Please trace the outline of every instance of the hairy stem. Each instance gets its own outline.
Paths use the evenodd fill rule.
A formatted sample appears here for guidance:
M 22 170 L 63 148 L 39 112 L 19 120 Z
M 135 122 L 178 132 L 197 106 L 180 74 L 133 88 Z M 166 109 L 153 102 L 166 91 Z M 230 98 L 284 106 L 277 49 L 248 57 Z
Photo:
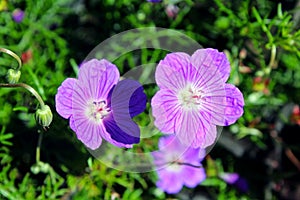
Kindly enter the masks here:
M 7 49 L 3 48 L 0 47 L 0 52 L 6 53 L 7 54 L 11 56 L 17 60 L 19 66 L 18 66 L 17 70 L 20 70 L 22 65 L 22 61 L 21 61 L 20 57 L 13 52 Z
M 44 108 L 45 104 L 41 97 L 36 91 L 36 90 L 29 85 L 28 85 L 24 83 L 9 84 L 5 83 L 0 83 L 0 87 L 12 88 L 16 88 L 21 87 L 27 89 L 31 94 L 35 96 L 35 97 L 39 102 L 42 109 Z

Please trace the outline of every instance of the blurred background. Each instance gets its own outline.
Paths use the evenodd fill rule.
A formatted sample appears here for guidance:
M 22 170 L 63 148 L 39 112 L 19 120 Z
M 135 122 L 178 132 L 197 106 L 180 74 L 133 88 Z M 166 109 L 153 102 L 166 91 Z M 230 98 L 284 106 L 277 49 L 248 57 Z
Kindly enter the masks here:
M 300 107 L 300 1 L 294 0 L 277 1 L 263 0 L 194 0 L 165 0 L 158 2 L 142 0 L 39 0 L 0 0 L 0 47 L 11 50 L 21 57 L 23 63 L 20 81 L 31 85 L 41 96 L 53 111 L 53 122 L 47 131 L 37 124 L 34 117 L 38 102 L 25 90 L 13 88 L 0 88 L 0 199 L 168 199 L 288 199 L 295 200 L 300 199 Z M 205 48 L 213 48 L 225 52 L 231 64 L 231 74 L 228 82 L 237 86 L 243 94 L 245 101 L 244 114 L 235 124 L 224 128 L 221 137 L 214 148 L 203 161 L 207 176 L 206 180 L 194 188 L 183 188 L 180 193 L 172 195 L 165 193 L 156 187 L 157 176 L 155 172 L 139 174 L 122 172 L 109 168 L 104 164 L 93 158 L 69 127 L 68 120 L 64 120 L 56 113 L 54 97 L 60 84 L 68 77 L 76 77 L 79 65 L 91 50 L 104 40 L 116 34 L 131 29 L 151 26 L 174 29 L 194 39 Z M 150 62 L 158 62 L 168 53 L 162 50 L 140 49 L 126 54 L 114 61 L 122 75 L 136 66 Z M 16 69 L 19 64 L 10 56 L 0 52 L 0 75 L 1 83 L 6 83 L 6 73 L 11 68 Z M 135 149 L 149 152 L 157 148 L 157 137 L 143 141 Z M 142 125 L 150 123 L 149 114 L 147 110 L 135 120 Z M 144 88 L 149 102 L 157 89 L 153 84 Z M 238 175 L 235 181 L 228 181 L 224 175 Z

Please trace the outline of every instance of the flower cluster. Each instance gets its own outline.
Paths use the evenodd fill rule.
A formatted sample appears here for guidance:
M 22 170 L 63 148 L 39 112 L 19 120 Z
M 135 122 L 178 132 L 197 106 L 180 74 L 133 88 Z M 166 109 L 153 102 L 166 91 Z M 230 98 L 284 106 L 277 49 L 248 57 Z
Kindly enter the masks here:
M 151 100 L 152 112 L 155 119 L 154 125 L 163 133 L 172 135 L 160 137 L 158 146 L 159 150 L 152 153 L 153 161 L 158 174 L 157 186 L 168 193 L 178 193 L 184 185 L 191 188 L 196 186 L 207 177 L 201 163 L 206 153 L 205 148 L 213 144 L 216 140 L 216 126 L 224 126 L 232 124 L 243 114 L 244 99 L 242 93 L 233 85 L 226 83 L 230 73 L 230 66 L 225 54 L 213 49 L 199 49 L 192 56 L 179 52 L 168 54 L 158 65 L 155 73 L 155 77 L 159 90 Z M 67 78 L 58 89 L 56 97 L 56 110 L 63 117 L 70 120 L 70 127 L 84 144 L 91 149 L 97 149 L 101 144 L 103 139 L 116 146 L 129 148 L 140 141 L 140 131 L 138 126 L 131 118 L 141 113 L 146 108 L 146 96 L 141 85 L 136 81 L 126 79 L 119 82 L 120 77 L 117 67 L 105 59 L 99 60 L 93 59 L 81 64 L 79 71 L 78 79 Z M 228 176 L 224 173 L 221 178 L 233 185 L 239 177 L 235 174 Z

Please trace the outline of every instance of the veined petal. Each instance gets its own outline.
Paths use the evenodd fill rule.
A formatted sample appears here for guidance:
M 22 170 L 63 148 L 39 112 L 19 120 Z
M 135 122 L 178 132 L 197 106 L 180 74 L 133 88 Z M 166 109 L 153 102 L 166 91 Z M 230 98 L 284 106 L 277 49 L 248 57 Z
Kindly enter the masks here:
M 71 129 L 75 132 L 77 131 L 75 124 L 74 118 L 72 115 L 69 120 L 69 125 Z
M 157 84 L 161 89 L 165 88 L 166 89 L 176 90 L 180 89 L 184 87 L 186 83 L 186 76 L 185 78 L 186 70 L 186 66 L 190 65 L 190 57 L 188 54 L 184 53 L 170 53 L 162 60 L 159 63 L 156 69 L 155 75 L 155 79 Z
M 76 132 L 77 138 L 81 141 L 89 148 L 93 150 L 99 148 L 102 142 L 102 140 L 101 136 L 103 129 L 102 131 L 101 126 L 96 125 L 98 124 L 91 123 L 82 115 L 80 115 L 76 117 L 75 122 L 76 128 Z
M 77 81 L 74 85 L 74 89 L 72 99 L 72 107 L 73 105 L 72 114 L 72 119 L 70 119 L 70 125 L 71 129 L 75 131 L 78 139 L 82 141 L 86 146 L 93 150 L 97 148 L 101 145 L 102 142 L 101 133 L 98 131 L 102 131 L 101 130 L 97 124 L 92 121 L 86 114 L 87 102 L 87 92 L 85 89 L 84 85 L 80 84 Z
M 107 96 L 112 87 L 117 83 L 120 77 L 117 67 L 108 61 L 104 59 L 100 60 L 94 59 L 91 60 L 86 62 L 79 68 L 78 82 L 85 87 L 86 93 L 90 99 L 92 99 L 90 98 L 102 100 L 100 99 L 106 99 Z
M 177 116 L 175 124 L 175 133 L 178 138 L 182 144 L 187 146 L 191 146 L 196 138 L 197 133 L 199 132 L 201 121 L 200 115 L 197 111 L 193 110 L 184 110 Z M 197 147 L 195 146 L 194 146 L 195 148 Z M 202 134 L 204 133 L 199 133 Z
M 226 84 L 225 88 L 226 94 L 226 102 L 225 117 L 225 121 L 224 125 L 230 125 L 234 123 L 235 123 L 235 121 L 243 115 L 244 99 L 242 94 L 239 90 L 238 88 L 231 84 Z
M 177 117 L 180 113 L 180 107 L 176 95 L 170 90 L 164 89 L 160 89 L 154 96 L 151 101 L 152 113 L 155 119 L 154 123 L 155 125 L 161 132 L 166 133 L 175 133 L 175 122 Z
M 202 129 L 206 131 L 205 133 L 205 137 L 204 141 L 200 147 L 202 148 L 206 148 L 212 145 L 216 141 L 217 137 L 217 129 L 215 125 L 211 124 L 210 125 L 210 126 Z M 196 145 L 194 142 L 194 146 L 197 146 L 197 142 Z
M 72 115 L 72 101 L 73 89 L 74 85 L 77 80 L 73 78 L 67 78 L 61 85 L 58 89 L 57 93 L 55 97 L 55 101 L 56 111 L 63 117 L 67 119 L 68 118 Z
M 194 66 L 200 70 L 202 69 L 200 68 L 204 68 L 205 70 L 209 68 L 216 68 L 219 72 L 221 75 L 223 82 L 226 82 L 230 74 L 230 64 L 226 56 L 223 52 L 219 52 L 215 49 L 211 49 L 209 48 L 207 49 L 200 49 L 195 52 L 194 53 L 191 57 L 191 62 Z
M 209 146 L 215 142 L 217 134 L 216 133 L 216 126 L 210 122 L 205 119 L 207 118 L 203 117 L 204 113 L 200 111 L 201 112 L 193 111 L 195 110 L 191 110 L 189 111 L 185 111 L 177 118 L 175 131 L 176 135 L 181 142 L 185 145 L 188 145 L 194 148 L 205 148 Z
M 121 118 L 116 122 L 112 115 L 106 117 L 103 121 L 104 126 L 106 130 L 110 135 L 111 139 L 119 143 L 126 144 L 124 145 L 139 143 L 140 139 L 140 131 L 138 126 L 135 122 L 130 119 L 132 118 Z

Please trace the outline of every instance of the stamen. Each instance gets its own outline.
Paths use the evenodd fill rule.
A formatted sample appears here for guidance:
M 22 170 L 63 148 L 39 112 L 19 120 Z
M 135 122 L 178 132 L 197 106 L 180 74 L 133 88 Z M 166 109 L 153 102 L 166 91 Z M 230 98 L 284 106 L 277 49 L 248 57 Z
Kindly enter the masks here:
M 202 96 L 203 92 L 199 89 L 192 86 L 193 85 L 188 85 L 178 93 L 178 99 L 182 107 L 186 108 L 187 109 L 192 109 L 196 108 L 200 105 L 203 98 Z
M 86 111 L 86 115 L 91 119 L 97 123 L 100 123 L 102 119 L 104 119 L 110 112 L 111 111 L 110 108 L 107 107 L 106 102 L 106 101 L 101 100 L 103 101 L 92 101 L 88 107 Z

